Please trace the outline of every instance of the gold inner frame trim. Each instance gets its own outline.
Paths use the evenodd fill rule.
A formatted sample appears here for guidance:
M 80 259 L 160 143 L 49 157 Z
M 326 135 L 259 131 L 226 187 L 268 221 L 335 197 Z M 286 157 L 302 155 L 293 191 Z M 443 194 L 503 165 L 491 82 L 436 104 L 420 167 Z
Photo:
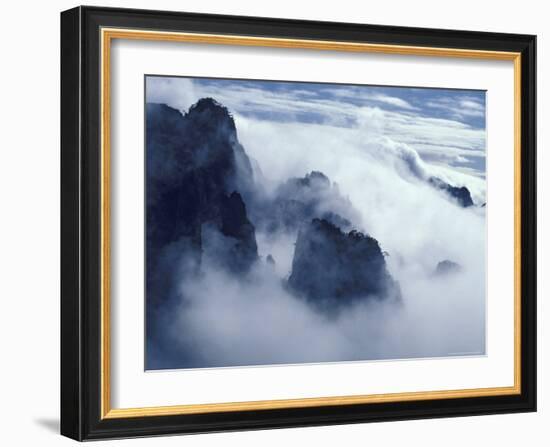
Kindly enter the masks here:
M 521 394 L 521 302 L 520 298 L 521 290 L 521 53 L 445 48 L 296 39 L 152 31 L 114 28 L 101 28 L 101 36 L 101 258 L 101 369 L 100 373 L 101 393 L 101 419 L 225 412 L 359 404 L 491 396 Z M 507 387 L 481 388 L 379 394 L 317 397 L 309 398 L 271 400 L 131 408 L 111 408 L 110 289 L 110 133 L 110 99 L 111 43 L 113 39 L 119 39 L 264 47 L 366 53 L 378 53 L 400 55 L 462 58 L 513 61 L 514 67 L 514 285 L 514 385 Z

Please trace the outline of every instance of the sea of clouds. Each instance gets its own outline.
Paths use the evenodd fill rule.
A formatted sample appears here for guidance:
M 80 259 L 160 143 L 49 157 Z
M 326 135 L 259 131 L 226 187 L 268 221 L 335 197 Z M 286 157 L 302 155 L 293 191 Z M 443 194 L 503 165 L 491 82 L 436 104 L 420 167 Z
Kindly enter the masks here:
M 357 360 L 395 359 L 485 354 L 486 304 L 485 288 L 486 236 L 485 201 L 486 189 L 484 176 L 457 169 L 441 161 L 449 157 L 444 148 L 465 146 L 470 138 L 479 147 L 479 133 L 459 121 L 413 116 L 409 107 L 403 106 L 403 111 L 388 111 L 379 106 L 342 107 L 355 118 L 343 124 L 340 116 L 330 120 L 336 98 L 326 105 L 324 122 L 298 122 L 240 113 L 231 109 L 233 98 L 226 101 L 193 85 L 191 80 L 185 79 L 186 89 L 165 82 L 148 89 L 148 102 L 165 102 L 182 110 L 202 96 L 211 96 L 229 107 L 235 119 L 239 140 L 254 162 L 256 179 L 261 179 L 268 192 L 290 177 L 301 177 L 312 171 L 321 171 L 337 184 L 342 195 L 348 198 L 359 213 L 354 227 L 376 238 L 386 253 L 389 272 L 401 284 L 402 304 L 369 301 L 349 308 L 331 319 L 288 292 L 284 281 L 290 273 L 295 239 L 293 234 L 281 233 L 274 236 L 257 232 L 258 251 L 263 260 L 270 253 L 277 262 L 273 268 L 261 262 L 245 281 L 231 276 L 206 261 L 203 266 L 204 273 L 198 280 L 181 284 L 182 304 L 167 328 L 181 349 L 199 352 L 200 360 L 193 365 L 206 367 Z M 442 141 L 438 163 L 426 163 L 415 146 L 404 141 L 401 134 L 408 125 L 416 132 L 435 132 L 429 145 L 433 152 L 434 141 Z M 467 186 L 477 206 L 463 209 L 425 181 L 435 175 L 454 185 Z M 437 263 L 448 259 L 463 266 L 457 274 L 439 276 L 434 274 Z M 287 107 L 305 107 L 291 102 Z

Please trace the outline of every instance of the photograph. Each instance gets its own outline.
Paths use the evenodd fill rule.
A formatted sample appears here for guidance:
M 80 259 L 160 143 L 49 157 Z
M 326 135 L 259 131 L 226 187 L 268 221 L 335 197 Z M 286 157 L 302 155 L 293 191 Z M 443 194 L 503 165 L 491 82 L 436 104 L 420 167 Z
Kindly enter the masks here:
M 484 90 L 303 82 L 299 81 L 214 78 L 145 74 L 145 347 L 145 370 L 239 367 L 486 356 L 486 211 L 488 204 L 486 186 L 487 99 Z
M 61 154 L 50 169 L 21 150 L 22 163 L 6 163 L 16 177 L 7 190 L 21 184 L 21 173 L 59 174 L 58 206 L 59 275 L 45 274 L 59 282 L 60 306 L 49 316 L 37 307 L 32 315 L 61 330 L 54 341 L 56 368 L 41 368 L 60 377 L 55 405 L 61 435 L 79 441 L 166 436 L 215 433 L 247 430 L 288 429 L 294 446 L 301 427 L 339 441 L 362 423 L 409 421 L 415 432 L 380 427 L 363 433 L 375 443 L 400 444 L 424 437 L 428 423 L 435 441 L 451 437 L 462 446 L 475 438 L 479 443 L 541 438 L 540 416 L 521 416 L 524 424 L 502 424 L 497 414 L 537 412 L 540 316 L 537 312 L 539 227 L 542 168 L 537 163 L 537 47 L 542 31 L 541 13 L 531 24 L 526 7 L 492 15 L 489 6 L 472 21 L 471 7 L 428 17 L 417 9 L 386 7 L 387 14 L 338 6 L 338 15 L 293 4 L 287 14 L 228 6 L 182 10 L 81 6 L 63 8 L 55 34 L 57 88 L 40 87 L 44 105 L 59 103 L 59 124 L 40 118 L 29 127 L 29 106 L 20 95 L 43 78 L 30 76 L 25 88 L 12 88 L 18 107 L 5 107 L 25 120 L 11 148 L 34 137 L 36 153 L 43 156 L 47 132 L 57 135 Z M 42 206 L 51 207 L 51 200 L 37 200 L 44 182 L 20 202 L 28 213 L 14 223 L 35 226 Z M 35 335 L 27 349 L 29 371 L 42 362 Z M 28 276 L 28 253 L 15 236 L 13 240 Z M 15 297 L 29 280 L 16 279 Z M 249 434 L 251 444 L 262 444 L 261 435 Z M 36 280 L 37 304 L 46 305 Z M 13 335 L 21 332 L 21 322 L 14 317 Z M 30 48 L 17 54 L 49 54 Z M 331 430 L 314 427 L 356 424 Z M 24 68 L 37 62 L 27 58 Z M 38 252 L 51 257 L 52 249 Z

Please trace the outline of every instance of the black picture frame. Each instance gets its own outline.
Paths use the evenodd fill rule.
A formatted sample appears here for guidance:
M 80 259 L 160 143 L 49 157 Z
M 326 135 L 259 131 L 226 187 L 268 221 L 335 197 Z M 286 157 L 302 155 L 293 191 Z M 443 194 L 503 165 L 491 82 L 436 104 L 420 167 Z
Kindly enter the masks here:
M 82 440 L 307 426 L 536 411 L 536 113 L 536 36 L 525 35 L 293 20 L 92 7 L 78 7 L 61 13 L 61 355 L 61 434 L 77 440 Z M 102 418 L 101 399 L 101 202 L 100 161 L 101 113 L 100 56 L 101 50 L 100 31 L 103 27 L 330 41 L 510 52 L 521 53 L 521 318 L 521 387 L 519 393 L 512 395 L 420 400 L 346 405 L 327 405 L 310 407 L 136 417 Z

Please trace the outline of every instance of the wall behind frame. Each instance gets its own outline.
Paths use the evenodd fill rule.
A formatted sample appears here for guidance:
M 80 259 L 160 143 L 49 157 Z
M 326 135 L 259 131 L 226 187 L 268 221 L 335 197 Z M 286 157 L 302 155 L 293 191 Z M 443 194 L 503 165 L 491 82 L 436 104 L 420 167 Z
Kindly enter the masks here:
M 0 223 L 1 289 L 0 336 L 3 362 L 0 371 L 4 385 L 0 415 L 4 421 L 2 435 L 6 445 L 39 443 L 44 446 L 69 445 L 73 442 L 57 435 L 59 420 L 59 209 L 59 12 L 79 3 L 60 0 L 48 2 L 10 2 L 3 8 L 4 24 L 0 29 L 3 61 L 0 77 L 0 105 L 2 148 L 0 152 L 0 185 L 2 210 Z M 550 389 L 544 381 L 549 359 L 543 353 L 550 329 L 543 321 L 545 308 L 541 298 L 548 294 L 544 276 L 549 267 L 545 263 L 550 247 L 550 238 L 542 230 L 549 217 L 550 176 L 544 179 L 542 173 L 550 169 L 550 158 L 543 153 L 546 132 L 542 123 L 550 122 L 549 99 L 544 80 L 550 56 L 547 50 L 548 29 L 544 4 L 533 0 L 495 3 L 470 0 L 454 3 L 427 0 L 423 1 L 361 2 L 350 0 L 331 2 L 280 0 L 276 2 L 205 0 L 109 1 L 88 1 L 91 5 L 174 10 L 197 12 L 411 26 L 538 34 L 538 142 L 539 308 L 539 412 L 535 414 L 489 416 L 298 429 L 147 439 L 132 441 L 110 441 L 110 445 L 166 446 L 170 445 L 205 446 L 225 445 L 252 446 L 363 444 L 394 446 L 405 445 L 441 446 L 490 445 L 509 446 L 525 445 L 540 446 L 548 436 Z

